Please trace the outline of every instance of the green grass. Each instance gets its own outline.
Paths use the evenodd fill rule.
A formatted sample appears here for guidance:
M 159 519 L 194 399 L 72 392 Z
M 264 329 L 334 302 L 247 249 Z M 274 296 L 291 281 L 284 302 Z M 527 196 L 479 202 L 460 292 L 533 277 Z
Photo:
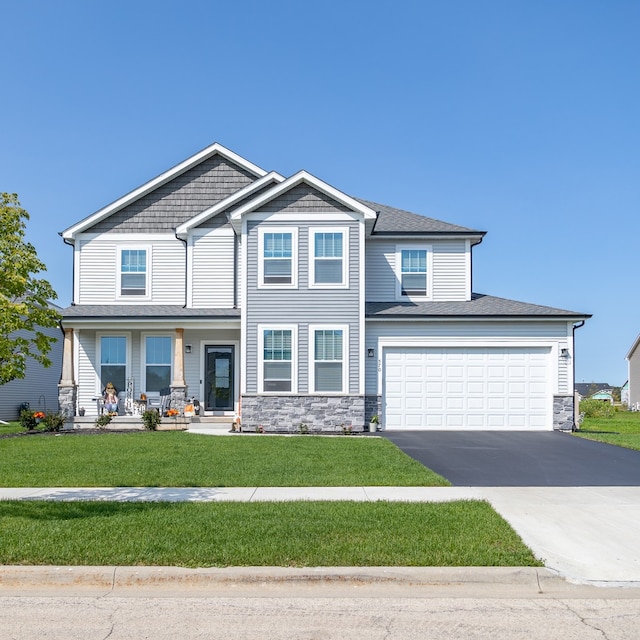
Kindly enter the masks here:
M 193 567 L 232 566 L 541 566 L 505 521 L 485 502 L 464 501 L 438 504 L 418 503 L 296 502 L 284 503 L 141 503 L 16 501 L 0 503 L 0 564 L 59 565 L 152 565 Z
M 619 411 L 615 413 L 612 418 L 585 418 L 580 430 L 574 433 L 576 435 L 588 439 L 615 445 L 636 450 L 640 450 L 640 412 Z
M 0 424 L 0 436 L 8 434 L 12 434 L 22 432 L 24 431 L 24 429 L 19 422 L 10 422 L 7 424 Z
M 0 487 L 155 486 L 179 487 L 220 486 L 448 486 L 448 482 L 408 456 L 386 439 L 365 437 L 338 437 L 330 438 L 310 436 L 276 437 L 210 436 L 173 432 L 140 432 L 129 434 L 61 435 L 42 435 L 0 439 Z

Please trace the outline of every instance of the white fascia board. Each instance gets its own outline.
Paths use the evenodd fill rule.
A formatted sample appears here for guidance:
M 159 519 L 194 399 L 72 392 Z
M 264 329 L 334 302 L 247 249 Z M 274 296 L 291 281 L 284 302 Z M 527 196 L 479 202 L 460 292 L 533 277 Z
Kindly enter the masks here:
M 241 218 L 245 214 L 253 211 L 258 208 L 294 187 L 304 182 L 322 192 L 356 212 L 362 214 L 365 220 L 376 220 L 376 214 L 374 210 L 366 206 L 309 173 L 303 170 L 298 172 L 278 185 L 249 202 L 232 213 L 230 217 L 232 222 Z
M 262 177 L 236 192 L 177 227 L 176 234 L 180 236 L 186 235 L 189 231 L 203 222 L 221 212 L 260 189 L 271 182 L 280 183 L 286 179 L 276 172 L 272 171 Z
M 391 240 L 398 241 L 415 241 L 416 239 L 433 241 L 438 240 L 468 240 L 473 247 L 484 237 L 473 233 L 466 234 L 462 232 L 458 234 L 431 232 L 409 232 L 401 234 L 396 233 L 394 234 L 389 233 L 379 234 L 374 234 L 369 236 L 368 241 L 387 241 Z
M 223 329 L 234 330 L 240 330 L 240 318 L 236 319 L 222 318 L 218 321 L 210 319 L 198 318 L 147 318 L 139 318 L 91 319 L 71 319 L 63 320 L 64 328 L 105 330 L 133 326 L 137 329 L 162 330 L 174 329 L 178 327 L 195 330 L 219 330 Z
M 638 336 L 634 342 L 626 356 L 627 361 L 628 360 L 632 357 L 634 352 L 640 343 L 640 335 L 638 335 Z
M 187 159 L 107 206 L 84 219 L 61 233 L 63 238 L 72 239 L 79 233 L 149 193 L 205 160 L 214 155 L 218 154 L 261 178 L 268 173 L 259 167 L 226 148 L 218 143 L 214 143 Z
M 444 322 L 448 323 L 453 322 L 494 322 L 498 323 L 543 322 L 551 323 L 570 322 L 575 322 L 581 319 L 562 316 L 486 316 L 473 315 L 465 316 L 458 315 L 424 316 L 405 316 L 397 315 L 395 316 L 368 316 L 365 318 L 366 322 L 417 322 L 421 323 Z

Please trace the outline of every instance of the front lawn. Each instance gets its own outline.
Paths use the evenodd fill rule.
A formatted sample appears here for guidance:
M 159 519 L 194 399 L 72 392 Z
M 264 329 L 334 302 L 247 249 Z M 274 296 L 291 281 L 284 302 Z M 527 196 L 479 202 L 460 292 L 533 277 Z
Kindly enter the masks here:
M 10 434 L 19 433 L 25 430 L 19 422 L 9 422 L 6 424 L 0 424 L 0 436 Z
M 510 526 L 485 502 L 467 501 L 434 504 L 424 503 L 295 502 L 285 503 L 146 503 L 16 501 L 0 503 L 0 564 L 57 565 L 150 565 L 196 567 L 219 566 L 541 566 Z
M 580 428 L 575 434 L 581 437 L 611 444 L 631 449 L 640 450 L 640 412 L 623 411 L 619 411 L 614 414 L 612 418 L 586 418 Z
M 96 434 L 46 434 L 0 439 L 0 487 L 54 487 L 163 486 L 167 487 L 300 486 L 446 486 L 450 483 L 408 456 L 386 439 L 370 437 L 264 436 L 211 436 L 174 432 L 137 432 L 129 434 L 104 433 Z

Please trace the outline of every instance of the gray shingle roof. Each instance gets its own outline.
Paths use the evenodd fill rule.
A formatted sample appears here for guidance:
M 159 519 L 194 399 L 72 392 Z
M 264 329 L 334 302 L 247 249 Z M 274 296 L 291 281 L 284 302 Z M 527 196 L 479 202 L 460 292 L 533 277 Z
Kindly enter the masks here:
M 395 234 L 409 234 L 420 233 L 466 235 L 483 235 L 487 232 L 472 229 L 452 224 L 407 211 L 357 198 L 355 199 L 379 213 L 372 235 Z
M 218 309 L 197 309 L 185 308 L 179 305 L 73 305 L 62 310 L 64 319 L 109 319 L 130 318 L 169 319 L 174 317 L 183 318 L 240 318 L 241 312 L 237 309 L 222 308 Z
M 470 301 L 444 302 L 370 302 L 366 303 L 366 318 L 426 317 L 431 316 L 448 317 L 567 317 L 579 319 L 592 317 L 588 314 L 489 296 L 475 293 Z

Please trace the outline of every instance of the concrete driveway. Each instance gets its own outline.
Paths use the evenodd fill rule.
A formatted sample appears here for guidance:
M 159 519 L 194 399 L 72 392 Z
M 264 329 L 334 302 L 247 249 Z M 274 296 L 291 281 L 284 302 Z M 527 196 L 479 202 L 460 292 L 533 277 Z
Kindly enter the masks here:
M 380 434 L 393 442 L 407 454 L 446 478 L 455 486 L 496 487 L 640 486 L 640 452 L 591 441 L 562 432 L 450 431 L 385 431 Z

